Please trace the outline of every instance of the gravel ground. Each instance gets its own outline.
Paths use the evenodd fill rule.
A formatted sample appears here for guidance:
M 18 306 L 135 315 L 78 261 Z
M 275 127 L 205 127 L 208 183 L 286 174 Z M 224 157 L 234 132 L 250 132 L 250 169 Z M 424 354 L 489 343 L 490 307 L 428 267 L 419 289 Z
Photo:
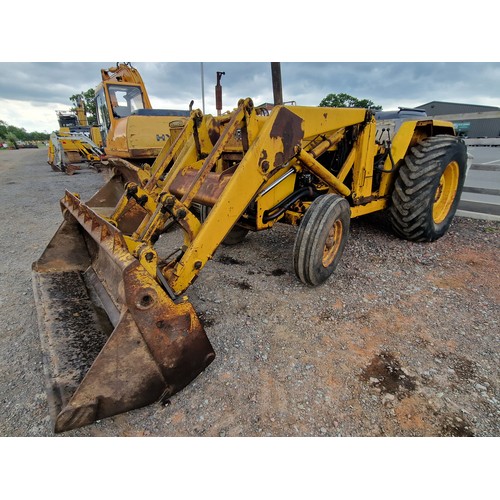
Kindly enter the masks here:
M 447 235 L 433 244 L 415 244 L 393 237 L 382 214 L 352 221 L 350 241 L 335 275 L 318 289 L 307 288 L 296 279 L 292 266 L 292 251 L 296 228 L 280 225 L 267 232 L 251 233 L 242 245 L 220 248 L 187 293 L 202 321 L 218 357 L 194 382 L 163 405 L 156 404 L 62 434 L 66 436 L 500 436 L 499 329 L 500 278 L 498 262 L 500 223 L 457 217 Z M 0 436 L 53 436 L 44 387 L 37 322 L 31 282 L 31 264 L 39 257 L 62 220 L 58 203 L 66 188 L 87 199 L 104 183 L 102 175 L 85 169 L 70 177 L 52 171 L 46 162 L 46 150 L 0 151 L 0 255 L 0 302 L 3 326 L 0 337 Z

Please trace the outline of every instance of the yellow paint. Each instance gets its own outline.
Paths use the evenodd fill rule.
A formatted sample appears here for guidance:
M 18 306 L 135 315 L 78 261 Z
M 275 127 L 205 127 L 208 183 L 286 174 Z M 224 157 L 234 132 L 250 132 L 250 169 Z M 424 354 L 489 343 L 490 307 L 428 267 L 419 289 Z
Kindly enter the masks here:
M 451 161 L 446 167 L 440 179 L 440 181 L 436 191 L 434 204 L 433 205 L 433 219 L 436 225 L 442 223 L 449 213 L 456 196 L 459 179 L 459 164 L 455 161 Z

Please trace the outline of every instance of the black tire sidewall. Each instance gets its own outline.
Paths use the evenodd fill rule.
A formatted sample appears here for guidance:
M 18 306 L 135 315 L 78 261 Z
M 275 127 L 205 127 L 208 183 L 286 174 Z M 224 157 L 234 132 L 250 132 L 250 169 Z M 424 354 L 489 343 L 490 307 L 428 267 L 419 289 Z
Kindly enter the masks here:
M 445 156 L 441 159 L 440 166 L 430 187 L 430 193 L 429 206 L 427 210 L 427 217 L 428 235 L 429 239 L 434 240 L 443 236 L 448 229 L 456 212 L 460 199 L 463 186 L 465 180 L 467 156 L 463 157 L 463 149 L 457 141 L 449 150 Z M 440 223 L 436 224 L 433 217 L 433 209 L 435 196 L 442 176 L 447 166 L 453 161 L 457 162 L 459 169 L 459 176 L 456 193 L 455 197 L 446 217 Z
M 238 244 L 244 240 L 250 230 L 241 226 L 235 225 L 221 243 L 225 246 L 232 246 Z
M 458 207 L 465 180 L 467 165 L 467 148 L 461 139 L 445 134 L 427 138 L 413 148 L 405 157 L 405 162 L 401 167 L 393 189 L 392 198 L 392 205 L 389 210 L 389 217 L 393 230 L 399 237 L 412 241 L 420 242 L 437 240 L 447 232 Z M 455 197 L 446 216 L 440 223 L 436 224 L 433 215 L 436 193 L 442 176 L 447 166 L 453 161 L 457 162 L 459 169 L 459 177 Z

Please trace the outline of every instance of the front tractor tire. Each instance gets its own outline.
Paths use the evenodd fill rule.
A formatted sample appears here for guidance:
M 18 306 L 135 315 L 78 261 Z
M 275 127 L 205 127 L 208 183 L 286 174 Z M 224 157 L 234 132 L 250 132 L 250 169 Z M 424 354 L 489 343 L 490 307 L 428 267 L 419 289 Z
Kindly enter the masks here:
M 446 233 L 455 215 L 462 191 L 466 175 L 467 157 L 466 147 L 462 140 L 454 136 L 446 135 L 439 135 L 423 140 L 408 153 L 396 179 L 392 196 L 392 203 L 389 209 L 389 217 L 393 230 L 399 237 L 412 241 L 420 242 L 437 240 Z
M 311 204 L 304 216 L 298 229 L 293 250 L 294 268 L 297 277 L 304 283 L 311 286 L 318 286 L 328 279 L 336 268 L 341 258 L 349 235 L 350 219 L 350 205 L 346 199 L 337 195 L 328 194 L 317 197 Z

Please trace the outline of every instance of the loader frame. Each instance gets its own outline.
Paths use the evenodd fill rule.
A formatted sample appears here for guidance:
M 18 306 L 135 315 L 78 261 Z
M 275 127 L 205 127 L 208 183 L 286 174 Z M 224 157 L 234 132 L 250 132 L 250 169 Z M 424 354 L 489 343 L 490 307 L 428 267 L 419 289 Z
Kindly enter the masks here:
M 160 260 L 153 247 L 155 238 L 173 220 L 184 229 L 185 239 L 182 254 L 161 268 L 162 283 L 175 295 L 181 295 L 190 285 L 236 223 L 258 231 L 269 228 L 277 221 L 298 225 L 310 202 L 294 203 L 273 218 L 272 210 L 290 194 L 290 183 L 303 171 L 315 176 L 317 194 L 337 193 L 349 199 L 352 218 L 385 209 L 390 201 L 390 194 L 397 166 L 403 159 L 410 147 L 424 137 L 438 133 L 454 133 L 450 123 L 431 120 L 404 123 L 393 140 L 385 130 L 377 132 L 377 124 L 370 110 L 282 106 L 276 107 L 270 116 L 260 116 L 251 99 L 241 99 L 235 112 L 219 119 L 193 112 L 182 133 L 171 147 L 162 151 L 152 166 L 150 179 L 143 180 L 143 186 L 131 182 L 108 220 L 118 226 L 125 212 L 138 205 L 143 209 L 141 221 L 134 233 L 126 237 L 129 251 L 156 276 L 155 264 Z M 336 151 L 348 130 L 353 131 L 352 146 L 336 175 L 317 160 L 325 153 Z M 211 206 L 208 218 L 202 223 L 190 210 L 194 202 Z M 226 157 L 232 154 L 238 164 L 236 168 L 227 165 Z M 255 206 L 253 219 L 247 209 L 251 204 Z M 378 177 L 376 190 L 373 184 L 377 173 Z

